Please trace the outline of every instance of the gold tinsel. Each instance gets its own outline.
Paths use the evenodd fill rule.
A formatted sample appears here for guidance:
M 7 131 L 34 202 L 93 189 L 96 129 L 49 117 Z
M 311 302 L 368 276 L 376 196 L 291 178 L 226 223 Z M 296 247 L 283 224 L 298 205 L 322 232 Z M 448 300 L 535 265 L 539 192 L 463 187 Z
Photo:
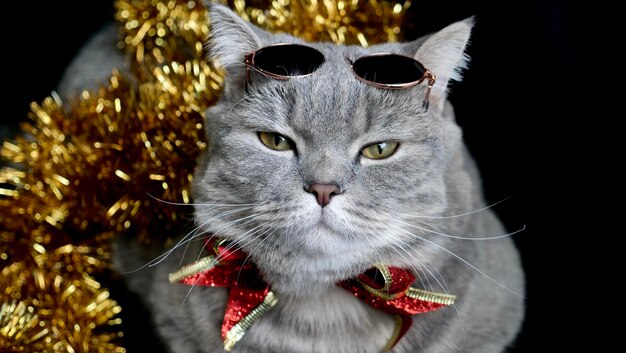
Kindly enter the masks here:
M 190 184 L 197 157 L 206 147 L 202 112 L 217 99 L 223 78 L 221 71 L 205 60 L 203 50 L 209 31 L 208 15 L 201 0 L 118 0 L 116 18 L 120 23 L 120 49 L 124 50 L 131 64 L 131 73 L 124 74 L 114 71 L 107 85 L 92 91 L 77 92 L 75 97 L 63 102 L 55 93 L 39 104 L 33 103 L 29 122 L 23 124 L 23 135 L 2 145 L 0 156 L 10 164 L 0 171 L 0 352 L 124 352 L 119 345 L 121 319 L 116 317 L 121 309 L 97 279 L 103 276 L 110 277 L 110 239 L 115 236 L 133 236 L 148 244 L 164 244 L 192 212 L 190 207 L 173 205 L 190 203 Z M 370 44 L 398 39 L 401 23 L 410 2 L 364 0 L 254 1 L 225 1 L 242 17 L 268 30 L 288 32 L 310 41 L 329 40 L 339 44 Z
M 122 39 L 118 46 L 124 49 L 131 59 L 136 72 L 141 71 L 142 65 L 149 67 L 158 66 L 173 61 L 202 60 L 204 44 L 209 35 L 209 23 L 206 10 L 203 5 L 205 0 L 192 1 L 174 0 L 118 0 L 115 4 L 117 11 L 115 17 L 121 23 L 120 30 Z
M 122 321 L 114 316 L 122 310 L 114 300 L 109 299 L 109 292 L 100 285 L 89 273 L 107 266 L 101 259 L 91 253 L 96 253 L 95 249 L 83 246 L 77 247 L 69 244 L 48 253 L 42 246 L 35 247 L 35 254 L 36 265 L 20 262 L 15 262 L 3 268 L 1 273 L 3 281 L 7 284 L 0 294 L 0 350 L 10 352 L 124 352 L 124 349 L 112 342 L 123 335 L 117 327 Z
M 307 41 L 331 41 L 337 44 L 359 44 L 365 47 L 377 43 L 395 41 L 400 39 L 402 22 L 411 3 L 410 1 L 346 0 L 333 1 L 325 0 L 288 0 L 262 1 L 230 0 L 232 5 L 239 16 L 265 29 L 275 32 L 285 32 L 302 38 Z

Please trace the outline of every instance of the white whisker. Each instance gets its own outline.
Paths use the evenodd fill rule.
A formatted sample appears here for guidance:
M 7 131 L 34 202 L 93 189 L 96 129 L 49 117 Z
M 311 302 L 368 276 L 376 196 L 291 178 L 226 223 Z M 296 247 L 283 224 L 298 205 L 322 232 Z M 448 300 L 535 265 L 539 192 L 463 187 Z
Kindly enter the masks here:
M 206 242 L 211 240 L 213 238 L 219 233 L 218 229 L 229 228 L 237 229 L 255 221 L 254 217 L 259 215 L 261 213 L 256 213 L 239 219 L 228 222 L 215 229 L 214 232 L 210 233 L 206 236 L 195 239 L 190 239 L 186 241 L 188 244 L 192 241 L 202 241 Z M 201 247 L 196 258 L 196 262 L 201 258 L 204 251 L 206 247 Z M 213 260 L 213 264 L 216 264 L 222 259 L 220 254 Z M 238 224 L 236 224 L 240 222 L 245 219 L 245 222 Z M 257 228 L 256 226 L 253 230 Z
M 411 261 L 404 256 L 398 249 L 396 249 L 397 244 L 391 244 L 391 248 L 407 262 L 417 276 L 421 284 L 422 288 L 428 288 L 433 291 L 434 289 L 428 278 L 429 277 L 425 277 L 426 283 L 424 283 L 424 278 L 421 274 L 422 271 L 418 270 L 412 262 L 416 262 L 418 267 L 422 268 L 424 267 L 423 262 L 418 259 L 401 245 L 399 248 L 415 261 Z
M 486 206 L 479 209 L 464 213 L 455 215 L 443 216 L 433 216 L 413 214 L 398 214 L 399 216 L 403 216 L 409 218 L 435 219 L 449 219 L 463 217 L 474 214 L 482 212 L 496 206 L 501 203 L 511 198 L 511 195 L 501 200 Z
M 479 241 L 500 239 L 512 236 L 525 230 L 526 226 L 525 225 L 521 228 L 517 230 L 503 235 L 482 237 L 470 237 L 456 236 L 440 232 L 401 221 L 396 221 L 400 223 L 416 229 L 422 230 L 422 231 L 454 239 Z
M 180 203 L 163 200 L 156 197 L 148 193 L 145 193 L 149 196 L 155 200 L 162 203 L 170 205 L 181 206 L 201 206 L 224 207 L 232 207 L 249 206 L 253 206 L 256 205 L 251 203 L 243 204 L 239 204 L 217 203 Z
M 450 294 L 447 284 L 443 276 L 436 267 L 434 269 L 438 275 L 438 276 L 430 270 L 426 264 L 420 260 L 403 247 L 401 249 L 414 259 L 418 264 L 420 268 L 424 269 L 436 282 L 445 294 Z M 458 318 L 459 318 L 459 322 L 464 333 L 465 333 L 465 327 L 463 319 L 455 302 L 451 305 L 454 309 Z M 435 291 L 434 290 L 427 276 L 426 278 L 431 290 Z M 424 289 L 425 287 L 423 281 L 421 281 Z M 400 240 L 404 244 L 410 247 L 409 245 Z M 416 251 L 418 249 L 413 249 Z
M 189 246 L 190 246 L 192 240 L 194 240 L 197 236 L 200 231 L 206 224 L 207 223 L 203 223 L 203 224 L 197 227 L 196 228 L 193 235 L 191 237 L 186 243 L 185 247 L 179 261 L 179 266 L 183 266 L 182 265 L 183 262 Z
M 228 250 L 224 252 L 236 251 L 241 250 L 243 246 L 247 245 L 247 243 L 242 246 L 236 247 L 239 244 L 235 242 L 231 242 L 226 246 L 225 250 Z M 255 233 L 258 229 L 263 227 L 263 225 L 257 225 L 257 226 L 247 231 L 241 235 L 243 241 L 244 240 L 252 235 L 251 234 Z M 222 254 L 218 254 L 215 259 L 215 263 L 217 263 L 221 260 L 223 259 Z M 254 216 L 258 216 L 260 214 L 254 214 Z M 253 220 L 249 221 L 252 222 Z
M 227 245 L 224 253 L 228 253 L 231 251 L 236 251 L 240 250 L 244 246 L 252 242 L 260 237 L 270 229 L 268 228 L 255 236 L 255 238 L 249 241 L 245 244 L 240 246 L 233 250 L 237 244 L 233 242 Z M 199 276 L 187 292 L 185 296 L 182 301 L 179 315 L 181 314 L 185 303 L 194 287 L 195 287 L 200 279 Z M 256 229 L 264 227 L 260 225 L 250 230 L 245 234 L 243 235 L 244 239 L 252 236 Z M 214 266 L 218 264 L 222 259 L 223 261 L 222 252 L 213 259 L 212 264 Z M 240 272 L 247 260 L 250 256 L 249 253 L 240 268 Z
M 194 236 L 198 234 L 198 229 L 205 226 L 210 222 L 214 220 L 228 215 L 250 209 L 253 207 L 245 207 L 235 210 L 231 210 L 218 215 L 211 218 L 186 235 L 175 245 L 167 251 L 149 262 L 148 262 L 147 266 L 150 267 L 156 266 L 166 259 L 170 254 L 184 244 L 192 240 Z M 191 238 L 187 239 L 189 236 L 193 236 Z M 145 264 L 142 268 L 146 266 Z
M 250 96 L 247 96 L 246 94 L 246 96 L 240 99 L 236 102 L 233 105 L 230 109 L 227 116 L 230 117 L 230 114 L 232 114 L 232 112 L 237 105 L 246 100 L 250 99 Z
M 442 250 L 452 256 L 458 260 L 476 271 L 490 281 L 513 294 L 519 297 L 524 298 L 524 296 L 507 287 L 486 274 L 468 261 L 463 258 L 455 253 L 436 243 L 426 239 L 394 225 L 391 225 L 395 228 L 422 241 L 432 245 Z
M 250 240 L 245 244 L 240 247 L 240 249 L 255 241 L 261 237 L 262 237 L 267 234 L 271 229 L 272 233 L 270 234 L 274 234 L 276 232 L 275 228 L 273 231 L 271 228 L 267 228 L 261 232 L 251 240 Z M 262 241 L 261 241 L 249 252 L 248 252 L 246 257 L 242 263 L 240 270 L 237 277 L 237 280 L 239 280 L 241 273 L 241 271 L 246 263 L 250 258 L 251 256 L 255 251 L 262 243 Z

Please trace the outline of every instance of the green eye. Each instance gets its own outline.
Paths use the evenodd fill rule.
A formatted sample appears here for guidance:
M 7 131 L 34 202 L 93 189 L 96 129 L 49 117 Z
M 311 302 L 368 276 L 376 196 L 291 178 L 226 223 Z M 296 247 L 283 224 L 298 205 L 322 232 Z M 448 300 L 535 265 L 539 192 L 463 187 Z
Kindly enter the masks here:
M 383 159 L 389 157 L 398 149 L 399 143 L 394 141 L 384 141 L 367 146 L 361 150 L 361 154 L 365 157 L 371 159 Z
M 277 133 L 271 132 L 259 132 L 258 134 L 261 141 L 264 145 L 273 150 L 282 151 L 288 150 L 292 149 L 291 141 L 287 138 Z

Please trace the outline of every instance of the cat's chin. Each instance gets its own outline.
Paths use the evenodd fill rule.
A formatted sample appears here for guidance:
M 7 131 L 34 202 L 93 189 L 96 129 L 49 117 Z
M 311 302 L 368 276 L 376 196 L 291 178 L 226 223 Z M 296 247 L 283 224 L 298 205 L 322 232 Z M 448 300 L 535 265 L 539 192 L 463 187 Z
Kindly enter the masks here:
M 316 296 L 324 293 L 336 286 L 339 282 L 356 276 L 372 265 L 363 255 L 364 251 L 345 239 L 341 239 L 330 229 L 323 227 L 317 227 L 315 231 L 308 233 L 297 240 L 265 239 L 264 244 L 256 247 L 252 256 L 255 262 L 261 271 L 264 278 L 277 293 L 301 296 Z
M 295 278 L 280 276 L 269 276 L 265 274 L 264 277 L 271 277 L 271 279 L 266 281 L 269 282 L 272 291 L 280 297 L 289 296 L 304 298 L 302 297 L 316 297 L 321 296 L 335 288 L 336 284 L 332 282 L 320 281 L 313 278 Z
M 358 228 L 347 216 L 340 202 L 321 208 L 317 205 L 306 204 L 297 210 L 288 221 L 266 231 L 267 235 L 252 237 L 236 229 L 224 229 L 220 236 L 236 243 L 254 261 L 273 290 L 281 293 L 301 296 L 318 295 L 332 289 L 339 282 L 356 276 L 375 264 L 378 253 L 375 239 L 368 239 L 365 230 Z
M 286 271 L 284 267 L 269 266 L 263 266 L 262 275 L 263 277 L 277 295 L 285 296 L 285 295 L 301 297 L 319 296 L 332 290 L 337 287 L 337 283 L 348 278 L 356 276 L 358 271 L 355 270 L 349 271 L 345 269 L 334 271 L 327 269 L 317 269 L 307 266 L 299 266 L 295 264 L 290 270 Z

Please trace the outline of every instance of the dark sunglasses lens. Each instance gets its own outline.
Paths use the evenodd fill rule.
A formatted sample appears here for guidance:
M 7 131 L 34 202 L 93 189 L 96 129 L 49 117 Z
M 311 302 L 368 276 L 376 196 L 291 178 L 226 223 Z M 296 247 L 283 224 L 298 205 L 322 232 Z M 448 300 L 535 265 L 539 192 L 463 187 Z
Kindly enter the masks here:
M 357 76 L 367 81 L 379 84 L 388 85 L 399 85 L 406 84 L 418 81 L 423 78 L 425 71 L 424 66 L 414 59 L 400 55 L 392 54 L 385 54 L 383 55 L 375 55 L 365 56 L 358 59 L 353 63 L 353 69 Z
M 254 62 L 255 66 L 271 74 L 282 76 L 298 76 L 311 74 L 319 68 L 324 63 L 324 56 L 317 50 L 307 46 L 292 44 L 276 45 L 263 48 L 257 51 L 254 57 Z

